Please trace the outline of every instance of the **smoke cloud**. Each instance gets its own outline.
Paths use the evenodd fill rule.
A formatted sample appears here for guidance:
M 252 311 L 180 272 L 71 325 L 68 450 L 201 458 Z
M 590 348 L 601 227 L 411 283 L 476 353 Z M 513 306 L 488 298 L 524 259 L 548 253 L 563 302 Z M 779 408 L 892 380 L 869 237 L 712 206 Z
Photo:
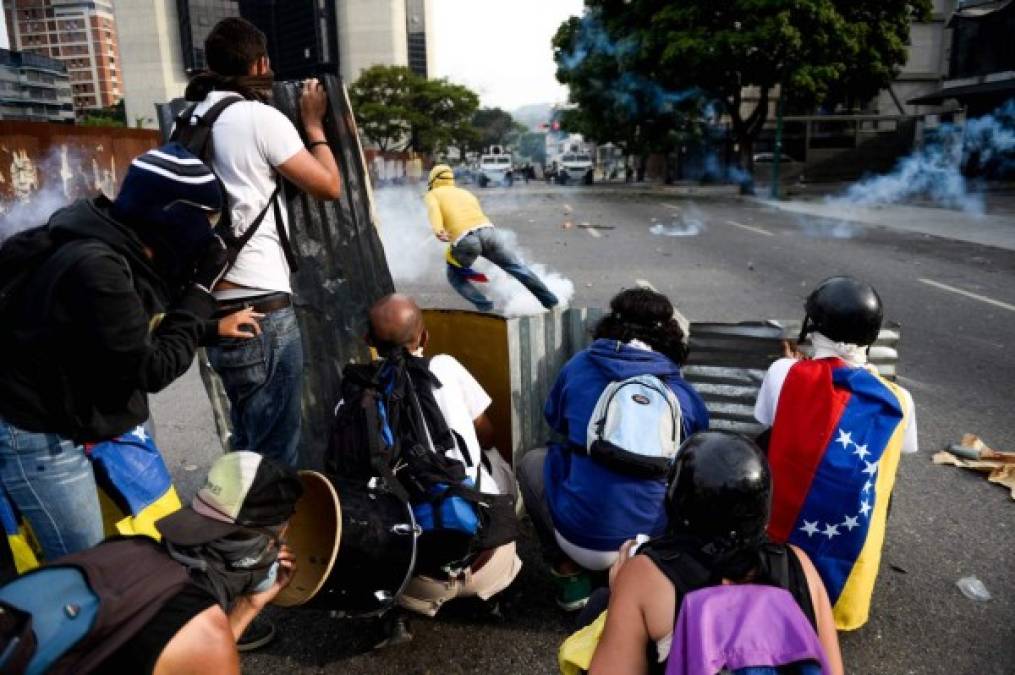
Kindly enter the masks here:
M 498 267 L 479 257 L 473 267 L 487 276 L 490 281 L 486 284 L 476 284 L 479 289 L 494 302 L 496 312 L 508 317 L 534 315 L 547 311 L 531 293 L 519 282 Z M 572 281 L 542 264 L 528 262 L 528 254 L 518 243 L 518 236 L 513 231 L 497 228 L 500 236 L 507 247 L 520 257 L 557 297 L 562 309 L 569 305 L 574 295 L 574 285 Z
M 705 229 L 705 225 L 702 212 L 695 204 L 690 203 L 673 217 L 669 225 L 657 223 L 650 227 L 650 234 L 673 237 L 687 237 L 699 235 Z
M 867 206 L 904 203 L 915 198 L 924 198 L 939 206 L 975 215 L 984 214 L 983 196 L 969 191 L 970 182 L 963 173 L 975 173 L 987 178 L 1002 177 L 1015 171 L 1015 99 L 991 114 L 969 120 L 963 125 L 948 124 L 928 131 L 923 147 L 901 160 L 892 173 L 863 180 L 848 188 L 844 194 L 831 198 L 828 203 Z
M 434 237 L 429 226 L 421 188 L 410 186 L 397 186 L 374 190 L 374 202 L 379 224 L 379 232 L 384 248 L 389 269 L 396 285 L 444 278 L 444 253 L 447 246 Z

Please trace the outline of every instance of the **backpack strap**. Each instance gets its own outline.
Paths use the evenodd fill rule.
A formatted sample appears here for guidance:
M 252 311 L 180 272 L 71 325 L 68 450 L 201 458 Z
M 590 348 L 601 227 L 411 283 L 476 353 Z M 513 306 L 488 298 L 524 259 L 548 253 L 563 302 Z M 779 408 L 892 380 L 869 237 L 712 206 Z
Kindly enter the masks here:
M 771 585 L 786 589 L 793 597 L 812 626 L 817 630 L 816 612 L 814 608 L 806 575 L 797 554 L 787 546 L 783 545 L 777 554 L 774 547 L 765 550 Z
M 204 160 L 208 160 L 211 153 L 210 139 L 213 126 L 223 111 L 233 104 L 246 100 L 239 94 L 225 97 L 211 106 L 201 115 L 194 114 L 199 104 L 195 103 L 187 107 L 176 117 L 174 130 L 170 136 L 170 141 L 178 141 Z M 196 117 L 196 122 L 191 121 Z

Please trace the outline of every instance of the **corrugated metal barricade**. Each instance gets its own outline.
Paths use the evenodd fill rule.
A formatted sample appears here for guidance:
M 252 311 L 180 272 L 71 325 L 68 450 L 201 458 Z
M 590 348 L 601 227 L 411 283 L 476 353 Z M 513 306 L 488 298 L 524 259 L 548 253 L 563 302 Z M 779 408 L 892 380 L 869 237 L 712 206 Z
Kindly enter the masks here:
M 604 312 L 597 308 L 574 308 L 527 317 L 509 318 L 458 310 L 425 310 L 425 319 L 431 335 L 429 354 L 448 353 L 456 357 L 474 375 L 494 399 L 489 413 L 497 431 L 497 445 L 506 459 L 517 461 L 527 450 L 544 445 L 553 437 L 542 414 L 546 398 L 562 366 L 569 358 L 589 344 L 593 328 Z M 683 372 L 704 398 L 711 417 L 711 427 L 754 435 L 762 430 L 753 417 L 753 408 L 761 382 L 769 365 L 783 355 L 783 340 L 797 338 L 800 321 L 739 323 L 691 323 L 691 356 Z M 898 356 L 899 328 L 893 323 L 885 327 L 871 351 L 871 359 L 883 375 L 894 380 Z
M 303 464 L 319 467 L 327 441 L 333 409 L 338 399 L 341 369 L 345 364 L 370 358 L 363 337 L 366 333 L 368 308 L 376 299 L 395 290 L 376 229 L 371 190 L 363 154 L 348 97 L 340 80 L 331 75 L 320 78 L 328 92 L 329 108 L 324 127 L 342 176 L 342 196 L 336 201 L 319 201 L 286 183 L 285 201 L 289 216 L 290 237 L 300 268 L 293 276 L 294 299 L 302 332 L 305 362 L 302 443 Z M 225 444 L 229 431 L 228 402 L 215 374 L 202 357 L 200 370 L 210 395 L 220 436 Z M 300 130 L 299 101 L 301 82 L 277 82 L 274 87 L 274 105 L 289 117 Z M 158 110 L 164 134 L 168 132 L 176 113 L 183 108 L 185 102 L 179 99 Z
M 753 416 L 754 405 L 764 375 L 771 363 L 783 355 L 783 340 L 797 340 L 801 321 L 768 321 L 736 323 L 691 323 L 690 358 L 683 371 L 686 379 L 693 384 L 705 401 L 710 413 L 710 428 L 733 431 L 756 436 L 762 429 Z M 883 376 L 894 381 L 898 358 L 899 328 L 897 324 L 886 324 L 870 351 L 871 361 Z M 811 345 L 806 341 L 799 347 L 807 354 Z

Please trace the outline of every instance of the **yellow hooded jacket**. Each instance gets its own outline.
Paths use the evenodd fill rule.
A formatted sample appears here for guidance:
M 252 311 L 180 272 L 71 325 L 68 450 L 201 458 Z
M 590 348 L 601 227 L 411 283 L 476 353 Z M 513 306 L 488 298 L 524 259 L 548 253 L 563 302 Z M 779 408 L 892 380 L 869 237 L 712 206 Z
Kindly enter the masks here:
M 431 178 L 431 188 L 423 197 L 431 227 L 435 234 L 446 233 L 452 242 L 456 241 L 461 235 L 480 226 L 490 225 L 490 221 L 484 213 L 477 198 L 470 192 L 454 185 L 454 179 L 449 167 L 446 171 L 436 172 L 436 177 Z

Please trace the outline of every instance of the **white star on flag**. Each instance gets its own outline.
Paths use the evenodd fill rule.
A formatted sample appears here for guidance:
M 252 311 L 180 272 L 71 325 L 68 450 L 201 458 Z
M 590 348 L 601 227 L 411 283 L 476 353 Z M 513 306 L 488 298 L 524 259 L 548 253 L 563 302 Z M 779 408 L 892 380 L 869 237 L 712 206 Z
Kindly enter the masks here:
M 878 466 L 878 462 L 868 462 L 864 460 L 864 463 L 866 466 L 863 471 L 863 473 L 873 476 L 877 472 Z
M 862 503 L 860 510 L 861 514 L 867 517 L 872 508 L 870 503 L 865 500 Z
M 839 536 L 838 525 L 834 525 L 829 523 L 830 524 L 826 524 L 825 530 L 822 534 L 826 535 L 830 541 L 834 536 Z
M 804 525 L 800 529 L 806 533 L 807 533 L 809 537 L 818 532 L 819 530 L 817 523 L 817 521 L 808 521 L 804 520 Z
M 869 480 L 864 484 L 863 491 L 864 492 L 868 492 L 873 486 L 873 482 Z
M 143 426 L 144 425 L 138 425 L 130 434 L 135 437 L 142 442 L 146 442 L 149 438 Z
M 848 528 L 850 531 L 856 527 L 859 527 L 858 517 L 846 516 L 845 521 L 841 526 Z
M 840 437 L 834 442 L 841 443 L 844 449 L 848 448 L 848 447 L 851 442 L 851 432 L 848 432 L 840 428 L 838 431 Z
M 865 460 L 865 457 L 871 453 L 867 449 L 867 444 L 861 445 L 855 444 L 855 450 L 853 454 L 859 456 L 861 460 Z

